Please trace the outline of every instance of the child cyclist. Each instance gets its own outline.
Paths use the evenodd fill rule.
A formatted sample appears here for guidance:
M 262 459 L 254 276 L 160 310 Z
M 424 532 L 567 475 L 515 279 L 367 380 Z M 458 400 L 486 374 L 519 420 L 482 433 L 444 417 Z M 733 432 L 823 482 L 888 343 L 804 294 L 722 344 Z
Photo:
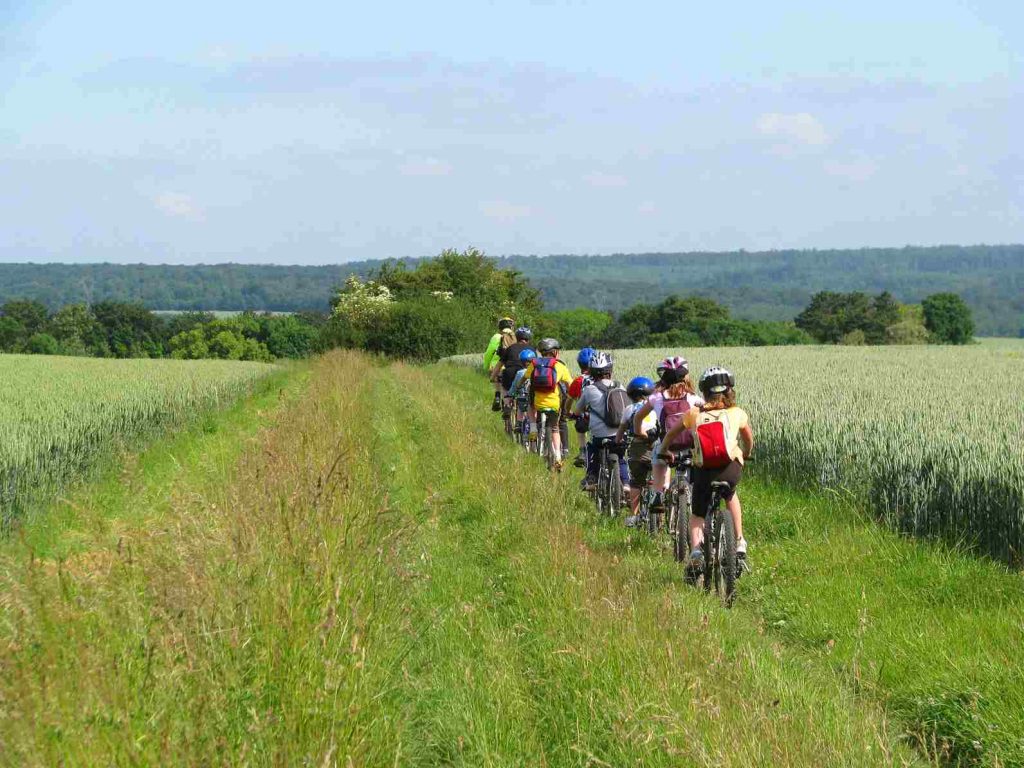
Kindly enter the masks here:
M 528 435 L 530 422 L 528 418 L 529 408 L 529 381 L 526 377 L 526 372 L 529 365 L 537 356 L 535 350 L 526 347 L 519 355 L 520 368 L 516 373 L 508 391 L 515 404 L 516 432 Z
M 594 490 L 597 486 L 599 467 L 598 456 L 603 444 L 612 443 L 611 450 L 617 457 L 620 478 L 624 489 L 629 487 L 629 475 L 621 444 L 616 443 L 615 439 L 619 425 L 628 406 L 626 392 L 612 377 L 614 362 L 610 354 L 595 351 L 590 360 L 591 383 L 584 387 L 573 409 L 578 416 L 588 412 L 590 416 L 589 425 L 591 437 L 587 447 L 587 473 L 583 486 L 583 490 Z
M 664 508 L 664 494 L 669 482 L 669 469 L 667 463 L 659 458 L 659 454 L 668 450 L 684 450 L 690 447 L 688 443 L 690 439 L 686 433 L 677 433 L 672 437 L 673 442 L 666 442 L 666 434 L 683 421 L 683 417 L 693 408 L 704 403 L 703 399 L 696 394 L 689 373 L 688 362 L 681 356 L 666 357 L 657 367 L 659 378 L 655 391 L 634 415 L 634 433 L 641 434 L 643 420 L 651 413 L 655 414 L 661 439 L 653 446 L 653 482 L 656 493 L 651 507 L 658 512 Z
M 555 455 L 554 468 L 559 472 L 563 466 L 562 440 L 561 427 L 564 423 L 562 411 L 567 401 L 567 390 L 572 378 L 567 366 L 558 357 L 560 346 L 559 342 L 552 338 L 544 338 L 538 345 L 539 356 L 530 361 L 524 375 L 530 386 L 531 394 L 530 421 L 536 425 L 539 412 L 547 413 L 549 420 L 549 427 L 552 431 L 552 445 Z M 531 432 L 530 439 L 537 439 L 537 429 Z
M 681 422 L 667 433 L 663 443 L 668 445 L 685 432 L 689 432 L 693 438 L 694 451 L 692 476 L 693 488 L 693 504 L 689 524 L 689 535 L 691 547 L 690 566 L 695 569 L 703 567 L 703 521 L 711 500 L 711 484 L 715 481 L 729 482 L 732 490 L 724 497 L 735 524 L 737 543 L 737 555 L 742 570 L 746 563 L 747 544 L 743 536 L 741 503 L 735 489 L 741 479 L 744 462 L 753 451 L 754 439 L 747 412 L 735 405 L 735 376 L 725 368 L 714 367 L 706 370 L 699 379 L 699 387 L 706 400 L 703 404 L 690 410 Z
M 657 418 L 652 411 L 642 420 L 640 433 L 634 430 L 633 417 L 644 405 L 655 390 L 655 384 L 651 379 L 644 377 L 636 377 L 628 383 L 626 390 L 632 404 L 625 412 L 615 437 L 617 443 L 623 443 L 627 434 L 633 438 L 627 450 L 627 460 L 630 477 L 630 486 L 629 498 L 631 514 L 625 521 L 626 526 L 635 527 L 639 521 L 638 513 L 641 496 L 652 470 L 652 444 L 657 436 Z
M 579 400 L 583 390 L 591 381 L 590 372 L 590 361 L 596 350 L 591 347 L 585 347 L 578 352 L 577 361 L 581 373 L 573 380 L 568 389 L 568 394 L 574 406 Z M 586 466 L 586 434 L 588 430 L 589 413 L 576 416 L 574 422 L 580 448 L 578 456 L 574 461 L 574 465 L 582 468 Z

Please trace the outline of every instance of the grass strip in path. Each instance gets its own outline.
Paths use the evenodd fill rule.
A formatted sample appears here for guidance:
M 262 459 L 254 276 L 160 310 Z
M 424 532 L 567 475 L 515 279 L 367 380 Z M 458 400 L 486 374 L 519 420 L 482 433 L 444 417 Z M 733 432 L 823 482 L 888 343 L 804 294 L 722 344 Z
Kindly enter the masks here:
M 757 477 L 756 470 L 742 484 L 746 526 L 755 571 L 741 581 L 737 607 L 731 612 L 752 617 L 758 628 L 836 670 L 851 689 L 882 702 L 921 753 L 943 763 L 969 765 L 1024 765 L 1024 665 L 1019 658 L 1024 645 L 1024 578 L 1001 565 L 936 544 L 898 535 L 878 525 L 852 501 L 788 488 Z M 454 366 L 442 366 L 437 375 L 465 401 L 486 404 L 487 386 L 476 376 Z M 619 553 L 639 536 L 614 527 L 590 525 L 584 538 L 592 547 Z M 499 424 L 483 425 L 491 439 L 498 439 Z
M 403 666 L 402 765 L 871 765 L 911 763 L 915 756 L 890 733 L 882 711 L 857 700 L 827 665 L 814 663 L 758 632 L 757 622 L 738 612 L 728 613 L 680 585 L 670 566 L 645 545 L 627 558 L 585 546 L 582 526 L 591 521 L 589 509 L 568 478 L 552 479 L 533 458 L 496 439 L 493 415 L 484 411 L 475 381 L 456 369 L 394 366 L 375 389 L 376 460 L 396 508 L 418 520 L 417 534 L 396 551 L 395 567 L 407 581 L 413 643 Z

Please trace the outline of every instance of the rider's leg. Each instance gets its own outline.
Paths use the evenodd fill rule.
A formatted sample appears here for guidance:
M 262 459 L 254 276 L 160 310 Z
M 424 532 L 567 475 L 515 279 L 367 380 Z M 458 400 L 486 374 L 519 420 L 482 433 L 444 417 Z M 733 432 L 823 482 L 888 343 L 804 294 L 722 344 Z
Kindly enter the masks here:
M 562 444 L 561 435 L 561 430 L 560 425 L 558 425 L 552 429 L 552 446 L 556 460 L 557 461 L 561 462 L 561 448 Z M 551 421 L 558 417 L 553 414 L 549 416 L 549 428 L 551 428 Z
M 727 501 L 727 508 L 732 515 L 734 522 L 737 540 L 738 541 L 743 539 L 742 517 L 742 511 L 738 493 L 734 493 L 731 499 Z

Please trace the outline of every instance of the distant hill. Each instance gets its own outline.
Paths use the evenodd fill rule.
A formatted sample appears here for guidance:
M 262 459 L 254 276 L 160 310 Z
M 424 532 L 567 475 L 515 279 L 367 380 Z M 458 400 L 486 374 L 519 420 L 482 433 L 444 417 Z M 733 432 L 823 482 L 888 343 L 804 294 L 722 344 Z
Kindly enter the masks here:
M 791 319 L 805 306 L 811 294 L 820 290 L 891 291 L 900 301 L 913 302 L 940 290 L 960 293 L 973 308 L 980 334 L 1021 336 L 1024 329 L 1024 245 L 953 247 L 949 246 L 851 250 L 652 254 L 597 256 L 510 256 L 499 261 L 520 271 L 542 290 L 549 309 L 582 306 L 618 311 L 639 301 L 654 301 L 672 293 L 708 295 L 730 306 L 737 316 L 755 319 Z M 88 264 L 0 264 L 0 303 L 11 298 L 35 298 L 54 308 L 67 303 L 107 299 L 136 300 L 160 310 L 202 309 L 295 311 L 327 308 L 332 287 L 341 284 L 349 273 L 365 275 L 382 262 L 367 261 L 328 266 L 206 265 L 195 266 Z

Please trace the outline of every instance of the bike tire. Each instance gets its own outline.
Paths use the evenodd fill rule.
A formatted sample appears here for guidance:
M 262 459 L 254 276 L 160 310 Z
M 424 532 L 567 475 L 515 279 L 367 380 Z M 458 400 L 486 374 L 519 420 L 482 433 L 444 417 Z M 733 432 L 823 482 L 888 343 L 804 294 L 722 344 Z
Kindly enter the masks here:
M 735 526 L 731 512 L 727 509 L 723 509 L 719 515 L 720 527 L 718 552 L 719 570 L 719 583 L 720 587 L 719 596 L 726 607 L 731 607 L 735 596 L 735 589 L 737 573 L 737 559 Z
M 717 575 L 717 560 L 716 555 L 718 535 L 717 525 L 718 513 L 717 509 L 711 509 L 706 515 L 704 521 L 704 538 L 703 542 L 704 564 L 702 576 L 704 591 L 710 593 L 714 588 Z
M 609 451 L 606 456 L 605 467 L 609 477 L 608 484 L 608 494 L 607 515 L 614 517 L 619 513 L 622 504 L 623 490 L 623 486 L 619 470 L 618 457 L 613 453 Z
M 689 484 L 685 482 L 677 487 L 673 506 L 676 517 L 675 555 L 677 562 L 684 562 L 688 560 L 689 550 L 689 523 L 692 501 L 692 490 Z

